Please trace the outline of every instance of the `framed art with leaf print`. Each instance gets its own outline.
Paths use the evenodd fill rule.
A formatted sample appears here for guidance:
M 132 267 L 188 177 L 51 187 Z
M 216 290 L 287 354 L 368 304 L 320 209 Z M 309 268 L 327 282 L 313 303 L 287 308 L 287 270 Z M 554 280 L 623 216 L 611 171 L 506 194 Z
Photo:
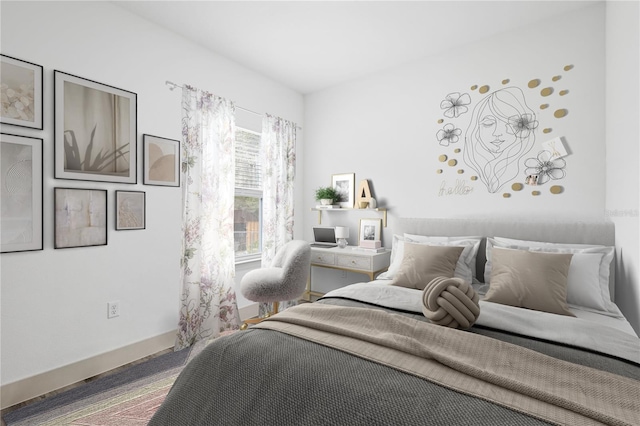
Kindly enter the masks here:
M 54 142 L 55 178 L 135 184 L 137 180 L 137 97 L 135 93 L 54 70 L 54 128 Z
M 169 186 L 180 187 L 180 141 L 144 134 L 143 137 L 143 183 L 147 185 Z
M 340 195 L 340 200 L 338 204 L 343 208 L 354 208 L 355 180 L 355 173 L 345 173 L 343 174 L 336 174 L 332 175 L 332 186 Z
M 118 191 L 115 191 L 116 197 L 116 230 L 136 230 L 145 229 L 146 225 L 145 211 L 146 197 L 145 192 L 139 191 Z
M 0 143 L 0 204 L 1 208 L 0 223 L 1 253 L 43 250 L 43 139 L 7 134 L 2 133 Z
M 0 94 L 1 104 L 0 123 L 42 130 L 43 126 L 43 67 L 39 65 L 4 55 L 0 55 Z
M 107 245 L 107 190 L 71 188 L 54 188 L 54 224 L 55 228 L 54 249 L 67 248 Z

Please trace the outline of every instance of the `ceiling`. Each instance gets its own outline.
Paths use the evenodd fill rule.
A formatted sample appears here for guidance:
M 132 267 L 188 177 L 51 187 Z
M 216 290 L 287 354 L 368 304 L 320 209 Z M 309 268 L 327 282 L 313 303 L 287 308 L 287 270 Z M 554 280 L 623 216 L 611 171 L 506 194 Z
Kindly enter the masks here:
M 458 46 L 590 5 L 593 1 L 450 1 L 113 1 L 118 5 L 144 18 L 191 40 L 206 48 L 287 86 L 303 94 L 307 94 L 376 72 L 446 51 Z

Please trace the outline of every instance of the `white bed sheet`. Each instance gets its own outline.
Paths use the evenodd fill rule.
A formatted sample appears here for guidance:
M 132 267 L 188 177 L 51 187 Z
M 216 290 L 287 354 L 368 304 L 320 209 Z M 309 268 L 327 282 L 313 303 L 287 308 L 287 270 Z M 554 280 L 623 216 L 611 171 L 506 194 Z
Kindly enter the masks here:
M 480 301 L 480 315 L 476 323 L 480 325 L 529 336 L 588 349 L 640 363 L 640 340 L 629 323 L 620 312 L 620 317 L 603 315 L 573 307 L 569 307 L 576 317 L 558 315 L 488 302 Z M 391 280 L 376 280 L 371 282 L 352 284 L 329 292 L 323 297 L 342 297 L 383 306 L 422 314 L 422 291 L 390 285 Z

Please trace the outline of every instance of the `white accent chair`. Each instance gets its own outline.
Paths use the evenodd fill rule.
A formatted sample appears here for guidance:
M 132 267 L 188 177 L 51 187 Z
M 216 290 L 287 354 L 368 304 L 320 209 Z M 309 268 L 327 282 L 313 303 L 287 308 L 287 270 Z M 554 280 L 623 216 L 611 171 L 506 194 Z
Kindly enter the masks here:
M 240 285 L 241 292 L 246 299 L 256 302 L 273 303 L 273 310 L 268 316 L 274 315 L 278 312 L 279 302 L 298 299 L 305 291 L 310 271 L 311 253 L 309 243 L 302 240 L 292 240 L 280 248 L 273 259 L 270 267 L 266 267 L 250 271 L 243 276 Z M 259 323 L 265 318 L 253 318 L 244 322 L 241 329 L 246 329 L 249 324 Z

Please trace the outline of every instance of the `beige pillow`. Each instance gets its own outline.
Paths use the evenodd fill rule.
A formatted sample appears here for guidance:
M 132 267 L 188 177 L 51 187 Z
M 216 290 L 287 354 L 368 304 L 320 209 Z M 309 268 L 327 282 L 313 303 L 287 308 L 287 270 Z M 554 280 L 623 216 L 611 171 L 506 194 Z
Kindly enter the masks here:
M 393 285 L 422 290 L 435 278 L 440 277 L 444 277 L 449 278 L 453 277 L 457 262 L 464 248 L 461 246 L 432 246 L 421 244 L 416 244 L 404 242 L 404 253 L 400 267 L 392 282 Z
M 499 248 L 493 247 L 492 252 L 492 267 L 490 281 L 490 287 L 484 299 L 486 301 L 563 315 L 576 316 L 569 311 L 566 300 L 567 294 L 567 280 L 572 254 L 533 252 L 522 250 Z

